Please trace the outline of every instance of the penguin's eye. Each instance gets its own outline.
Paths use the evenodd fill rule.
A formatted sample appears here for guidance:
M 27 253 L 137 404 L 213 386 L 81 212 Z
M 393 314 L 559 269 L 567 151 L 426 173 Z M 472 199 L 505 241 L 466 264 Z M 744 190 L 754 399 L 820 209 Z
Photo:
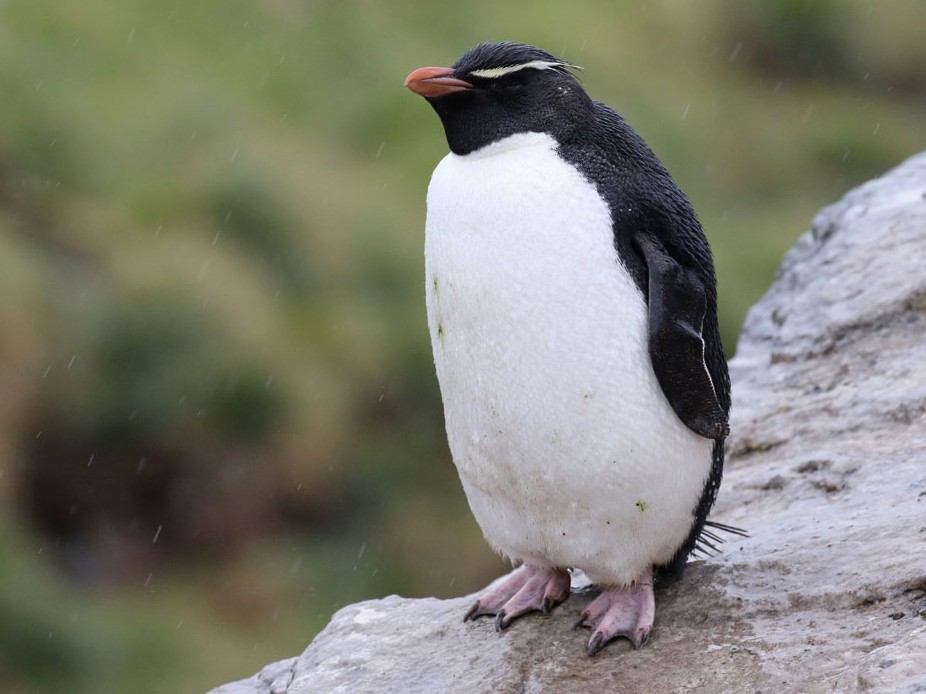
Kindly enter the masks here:
M 490 90 L 507 94 L 516 94 L 524 90 L 524 84 L 522 80 L 511 77 L 492 79 L 489 86 Z
M 495 94 L 508 98 L 519 95 L 525 91 L 525 80 L 523 73 L 519 72 L 512 74 L 505 74 L 498 76 L 490 76 L 480 75 L 478 71 L 474 71 L 464 75 L 464 79 L 471 82 L 477 89 L 489 94 Z

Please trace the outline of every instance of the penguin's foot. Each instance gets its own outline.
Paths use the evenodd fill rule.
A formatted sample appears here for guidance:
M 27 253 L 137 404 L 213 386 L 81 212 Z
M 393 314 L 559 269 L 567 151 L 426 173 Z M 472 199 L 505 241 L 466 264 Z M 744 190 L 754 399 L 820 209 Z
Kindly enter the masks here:
M 487 589 L 465 615 L 464 621 L 484 616 L 495 616 L 495 627 L 498 632 L 505 629 L 517 618 L 530 612 L 539 611 L 546 614 L 554 607 L 566 600 L 570 593 L 570 574 L 564 569 L 521 566 Z
M 575 628 L 587 627 L 592 629 L 592 635 L 588 644 L 588 655 L 593 656 L 602 650 L 606 644 L 618 637 L 624 637 L 630 640 L 635 648 L 639 648 L 647 642 L 653 625 L 655 613 L 655 605 L 652 569 L 648 568 L 627 588 L 613 588 L 605 590 L 585 608 Z

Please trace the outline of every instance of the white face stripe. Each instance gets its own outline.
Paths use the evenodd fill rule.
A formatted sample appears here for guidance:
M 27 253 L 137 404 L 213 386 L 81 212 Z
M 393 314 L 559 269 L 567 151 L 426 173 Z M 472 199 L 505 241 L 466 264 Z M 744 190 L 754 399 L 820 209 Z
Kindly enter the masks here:
M 471 76 L 491 79 L 498 78 L 511 73 L 530 68 L 543 70 L 547 69 L 568 68 L 581 69 L 577 67 L 566 63 L 542 60 L 534 60 L 524 63 L 492 68 L 474 70 L 468 73 Z

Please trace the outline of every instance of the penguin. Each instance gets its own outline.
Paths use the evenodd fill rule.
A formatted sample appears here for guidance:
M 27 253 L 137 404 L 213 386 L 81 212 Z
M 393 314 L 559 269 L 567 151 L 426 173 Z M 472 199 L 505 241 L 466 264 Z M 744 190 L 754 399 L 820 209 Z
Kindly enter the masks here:
M 534 46 L 505 42 L 477 44 L 449 68 L 425 67 L 410 72 L 404 86 L 427 101 L 441 120 L 450 151 L 435 168 L 427 192 L 425 272 L 427 318 L 450 450 L 472 512 L 489 544 L 517 567 L 483 591 L 463 621 L 491 615 L 499 632 L 526 613 L 547 612 L 570 596 L 572 574 L 581 570 L 600 589 L 575 626 L 591 629 L 587 652 L 592 656 L 620 636 L 639 648 L 649 639 L 655 616 L 654 580 L 678 576 L 693 550 L 709 551 L 719 539 L 707 517 L 720 486 L 730 406 L 730 382 L 718 327 L 715 272 L 708 244 L 692 205 L 641 137 L 612 108 L 589 97 L 574 74 L 578 68 Z

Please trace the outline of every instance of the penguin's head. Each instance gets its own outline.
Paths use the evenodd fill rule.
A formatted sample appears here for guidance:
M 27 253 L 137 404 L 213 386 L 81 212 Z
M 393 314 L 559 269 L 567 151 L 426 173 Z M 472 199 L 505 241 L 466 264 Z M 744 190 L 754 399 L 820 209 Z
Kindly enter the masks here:
M 425 67 L 415 70 L 406 78 L 405 86 L 428 101 L 441 119 L 451 151 L 459 155 L 467 154 L 511 135 L 528 132 L 547 133 L 560 140 L 591 115 L 592 103 L 571 71 L 574 66 L 538 48 L 522 44 L 505 42 L 501 43 L 483 43 L 466 52 L 451 68 Z

